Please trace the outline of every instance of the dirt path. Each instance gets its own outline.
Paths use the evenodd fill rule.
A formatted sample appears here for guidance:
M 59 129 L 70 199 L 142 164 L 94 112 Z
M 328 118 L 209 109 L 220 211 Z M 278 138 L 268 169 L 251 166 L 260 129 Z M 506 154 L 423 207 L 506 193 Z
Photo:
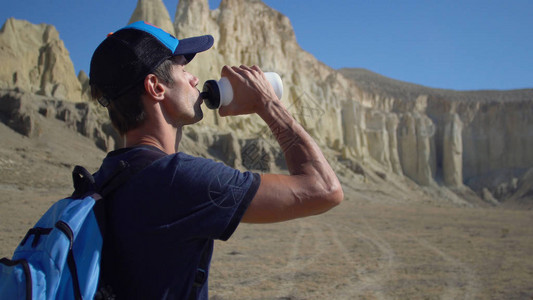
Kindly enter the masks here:
M 281 224 L 263 225 L 241 225 L 231 240 L 225 243 L 217 243 L 211 274 L 211 296 L 216 299 L 533 299 L 533 252 L 529 251 L 533 245 L 533 212 L 485 208 L 466 209 L 422 204 L 413 205 L 384 203 L 379 201 L 358 201 L 348 200 L 339 207 L 325 215 Z

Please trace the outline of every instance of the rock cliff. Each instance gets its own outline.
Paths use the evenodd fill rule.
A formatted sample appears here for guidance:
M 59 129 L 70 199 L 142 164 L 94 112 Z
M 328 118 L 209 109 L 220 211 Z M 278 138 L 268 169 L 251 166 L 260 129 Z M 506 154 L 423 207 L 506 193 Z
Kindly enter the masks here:
M 113 128 L 109 120 L 105 116 L 106 114 L 102 108 L 97 108 L 94 103 L 82 102 L 76 103 L 55 98 L 19 92 L 11 90 L 0 90 L 0 120 L 14 130 L 22 135 L 29 137 L 37 137 L 41 135 L 41 125 L 44 118 L 62 120 L 65 126 L 95 141 L 96 146 L 105 151 L 114 149 L 116 145 L 122 145 L 122 139 Z
M 0 60 L 2 64 L 0 71 L 0 89 L 16 89 L 30 93 L 75 101 L 82 101 L 81 86 L 77 78 L 68 52 L 60 38 L 58 33 L 54 26 L 45 24 L 35 25 L 25 21 L 9 18 L 0 30 Z
M 423 186 L 434 186 L 438 183 L 451 188 L 464 188 L 463 182 L 494 171 L 533 166 L 533 157 L 527 149 L 533 139 L 528 133 L 533 123 L 533 90 L 501 92 L 496 91 L 460 92 L 432 89 L 366 74 L 361 78 L 353 78 L 348 70 L 338 72 L 322 64 L 298 45 L 289 19 L 260 1 L 222 0 L 218 9 L 210 10 L 206 0 L 181 0 L 178 5 L 174 22 L 175 32 L 178 38 L 208 33 L 215 37 L 214 49 L 201 55 L 188 67 L 203 80 L 219 77 L 219 72 L 223 65 L 257 64 L 264 70 L 276 71 L 282 76 L 286 91 L 283 100 L 301 124 L 323 145 L 332 149 L 336 157 L 363 162 L 376 161 L 386 170 L 398 175 L 404 175 Z M 203 126 L 211 126 L 223 131 L 232 128 L 239 138 L 256 138 L 261 124 L 255 117 L 244 117 L 233 120 L 219 118 L 215 112 L 208 112 Z
M 375 109 L 398 115 L 401 120 L 397 130 L 403 173 L 421 185 L 430 185 L 434 180 L 453 188 L 462 188 L 466 182 L 483 197 L 483 188 L 496 195 L 499 200 L 503 200 L 514 192 L 516 185 L 506 185 L 510 188 L 502 190 L 502 174 L 511 181 L 520 177 L 533 163 L 533 157 L 529 151 L 533 138 L 530 134 L 533 124 L 533 90 L 491 91 L 478 91 L 460 92 L 448 90 L 434 89 L 393 80 L 361 69 L 343 69 L 339 71 L 353 80 L 363 92 L 363 102 L 369 103 Z M 422 134 L 418 136 L 418 129 Z
M 158 0 L 138 0 L 137 6 L 132 15 L 128 23 L 132 23 L 138 21 L 151 20 L 150 23 L 161 28 L 171 34 L 175 36 L 175 31 L 168 12 L 163 2 Z
M 215 39 L 214 49 L 200 54 L 186 67 L 202 81 L 219 77 L 223 65 L 257 64 L 265 71 L 276 71 L 282 76 L 285 93 L 282 100 L 294 116 L 316 139 L 342 176 L 361 176 L 377 180 L 395 180 L 398 186 L 413 181 L 420 186 L 440 191 L 439 195 L 456 193 L 460 197 L 471 197 L 470 186 L 487 202 L 496 203 L 510 196 L 520 187 L 529 187 L 527 169 L 533 166 L 533 137 L 530 133 L 533 128 L 533 90 L 459 92 L 435 89 L 389 79 L 365 70 L 355 69 L 333 70 L 299 47 L 289 19 L 258 0 L 222 0 L 218 9 L 210 10 L 206 0 L 180 0 L 173 22 L 161 0 L 139 0 L 130 22 L 142 19 L 161 27 L 180 38 L 211 33 Z M 82 71 L 76 79 L 66 50 L 52 26 L 36 25 L 9 19 L 0 32 L 0 44 L 3 48 L 1 60 L 23 61 L 9 65 L 0 73 L 0 88 L 24 91 L 40 95 L 75 100 L 87 98 L 87 75 Z M 256 115 L 221 119 L 216 112 L 204 108 L 205 118 L 201 123 L 186 128 L 181 150 L 222 160 L 233 166 L 266 171 L 282 171 L 285 167 L 277 146 L 269 132 Z M 92 137 L 106 150 L 120 144 L 121 140 L 104 121 L 90 122 L 78 121 L 82 126 L 85 135 Z M 18 113 L 8 104 L 3 112 L 3 121 L 25 129 L 19 132 L 32 135 L 32 114 L 22 110 Z M 47 109 L 39 108 L 40 116 L 52 115 L 58 119 L 58 105 L 45 100 Z M 21 41 L 9 39 L 18 30 L 27 30 L 29 47 L 20 45 Z M 24 97 L 10 94 L 1 99 L 15 99 Z M 84 114 L 77 109 L 75 115 L 83 120 Z M 25 48 L 43 49 L 39 51 L 18 51 Z M 8 100 L 18 105 L 29 101 Z

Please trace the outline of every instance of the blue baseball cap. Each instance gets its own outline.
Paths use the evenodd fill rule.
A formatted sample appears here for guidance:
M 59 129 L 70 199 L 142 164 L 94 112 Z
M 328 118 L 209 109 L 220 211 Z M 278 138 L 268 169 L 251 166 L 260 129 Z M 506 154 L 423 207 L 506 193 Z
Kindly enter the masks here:
M 141 81 L 164 61 L 175 56 L 183 55 L 189 63 L 197 53 L 205 51 L 212 47 L 214 40 L 211 35 L 198 36 L 179 40 L 175 37 L 161 29 L 144 21 L 138 21 L 110 34 L 97 48 L 93 54 L 90 66 L 90 84 L 99 88 L 103 94 L 103 98 L 98 100 L 102 105 L 107 106 L 111 100 L 118 98 Z

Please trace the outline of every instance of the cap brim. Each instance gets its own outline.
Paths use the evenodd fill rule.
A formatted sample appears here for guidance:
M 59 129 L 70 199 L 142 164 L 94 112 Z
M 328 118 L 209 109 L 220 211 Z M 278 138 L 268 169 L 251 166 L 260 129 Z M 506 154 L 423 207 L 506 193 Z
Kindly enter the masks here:
M 214 38 L 210 35 L 205 35 L 203 36 L 193 37 L 179 40 L 179 43 L 174 52 L 174 55 L 184 55 L 188 62 L 192 60 L 196 53 L 202 52 L 207 50 L 211 48 L 214 42 Z

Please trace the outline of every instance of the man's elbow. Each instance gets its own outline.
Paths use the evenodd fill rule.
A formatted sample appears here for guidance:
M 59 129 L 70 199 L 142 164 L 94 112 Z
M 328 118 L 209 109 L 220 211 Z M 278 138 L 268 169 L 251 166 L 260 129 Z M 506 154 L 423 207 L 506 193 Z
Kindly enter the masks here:
M 326 188 L 325 187 L 321 196 L 320 195 L 320 200 L 322 204 L 324 212 L 338 205 L 343 201 L 344 197 L 343 189 L 342 188 L 340 184 L 335 184 L 337 185 L 331 185 Z
M 334 185 L 336 186 L 331 187 L 328 194 L 329 194 L 329 203 L 330 201 L 332 207 L 334 207 L 338 205 L 343 201 L 344 197 L 344 195 L 342 187 L 340 184 Z

